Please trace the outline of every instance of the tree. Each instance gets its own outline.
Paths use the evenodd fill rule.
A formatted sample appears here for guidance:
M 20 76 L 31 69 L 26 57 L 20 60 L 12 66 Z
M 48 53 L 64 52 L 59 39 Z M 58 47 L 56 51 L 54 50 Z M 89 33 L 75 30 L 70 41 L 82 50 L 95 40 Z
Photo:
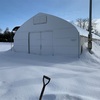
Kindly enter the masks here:
M 76 21 L 76 25 L 83 29 L 87 30 L 88 32 L 89 30 L 89 19 L 87 18 L 81 19 L 83 18 L 78 18 Z M 96 29 L 96 23 L 92 21 L 92 33 L 97 34 L 98 34 L 98 31 Z
M 8 27 L 7 27 L 4 32 L 3 35 L 3 42 L 13 42 L 14 40 L 13 41 L 14 33 L 12 32 L 10 32 Z
M 82 28 L 82 24 L 83 22 L 81 18 L 79 18 L 75 21 L 77 22 L 77 27 L 78 25 L 81 29 Z
M 4 32 L 4 34 L 8 34 L 10 32 L 8 27 L 7 27 Z
M 3 38 L 2 29 L 0 27 L 0 42 L 4 41 L 3 40 Z
M 87 18 L 81 19 L 83 18 L 79 18 L 76 20 L 77 26 L 79 26 L 80 28 L 87 29 L 88 29 L 89 19 Z
M 2 29 L 0 27 L 0 35 L 2 33 Z
M 0 29 L 0 42 L 14 42 L 14 38 L 13 40 L 15 33 L 16 30 L 17 32 L 18 27 L 14 29 L 14 30 L 10 32 L 8 26 L 2 34 L 2 29 Z
M 83 24 L 82 25 L 83 29 L 87 29 L 89 24 L 89 19 L 88 18 L 84 19 L 86 18 L 83 19 Z

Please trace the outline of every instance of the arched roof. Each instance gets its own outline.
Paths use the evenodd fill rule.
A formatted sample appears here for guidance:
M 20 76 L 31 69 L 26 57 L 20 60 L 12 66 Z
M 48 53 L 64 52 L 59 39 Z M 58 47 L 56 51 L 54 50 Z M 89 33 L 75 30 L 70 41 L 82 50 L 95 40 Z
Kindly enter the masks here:
M 61 29 L 66 29 L 72 32 L 68 33 L 74 35 L 76 34 L 79 35 L 79 33 L 74 25 L 73 25 L 69 22 L 61 18 L 57 17 L 53 15 L 43 13 L 39 13 L 37 14 L 28 20 L 22 25 L 21 26 L 17 32 L 16 31 L 16 35 L 20 34 L 21 31 L 21 34 L 25 34 L 25 32 L 41 31 L 48 30 L 53 30 L 56 29 L 54 30 L 58 29 L 60 30 Z

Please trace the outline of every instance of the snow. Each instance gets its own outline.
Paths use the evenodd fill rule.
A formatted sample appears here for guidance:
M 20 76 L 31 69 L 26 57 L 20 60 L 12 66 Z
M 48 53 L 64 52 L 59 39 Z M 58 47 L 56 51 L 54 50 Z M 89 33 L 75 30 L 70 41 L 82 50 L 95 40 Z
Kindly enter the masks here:
M 43 100 L 99 100 L 100 96 L 100 43 L 98 42 L 93 42 L 93 54 L 90 54 L 87 50 L 87 44 L 84 45 L 84 47 L 83 54 L 79 57 L 81 58 L 74 59 L 76 58 L 70 59 L 66 57 L 56 56 L 41 56 L 29 54 L 15 52 L 11 50 L 11 44 L 9 43 L 0 43 L 0 100 L 39 100 L 39 98 L 41 91 L 43 85 L 42 80 L 43 75 L 48 75 L 51 79 L 50 83 L 47 85 L 43 96 Z
M 8 50 L 11 49 L 12 45 L 11 43 L 0 43 L 0 52 L 3 52 Z
M 83 29 L 79 27 L 74 24 L 74 25 L 80 34 L 80 35 L 88 37 L 89 32 L 84 29 Z M 95 39 L 99 39 L 100 41 L 100 37 L 92 33 L 92 37 Z
M 94 19 L 96 20 L 92 20 L 96 23 L 96 29 L 99 33 L 100 35 L 100 19 Z

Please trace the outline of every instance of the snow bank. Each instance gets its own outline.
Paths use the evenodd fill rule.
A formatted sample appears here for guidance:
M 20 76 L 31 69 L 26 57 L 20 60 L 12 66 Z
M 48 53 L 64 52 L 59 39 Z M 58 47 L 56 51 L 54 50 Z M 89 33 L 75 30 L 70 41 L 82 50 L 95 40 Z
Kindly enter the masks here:
M 0 52 L 0 100 L 39 100 L 40 92 L 41 94 L 42 84 L 42 79 L 43 75 L 47 75 L 51 78 L 51 82 L 48 84 L 44 93 L 43 100 L 99 100 L 100 98 L 100 50 L 100 43 L 98 42 L 93 42 L 93 52 L 94 52 L 91 56 L 91 54 L 87 52 L 87 44 L 84 45 L 84 49 L 83 53 L 79 59 L 69 59 L 65 57 L 59 57 L 61 56 L 56 57 L 38 56 L 27 54 L 21 53 L 17 53 L 10 50 L 8 52 L 9 46 L 9 44 L 3 45 L 5 44 L 0 43 L 1 48 L 0 49 L 5 52 Z M 2 49 L 2 48 L 4 48 L 6 49 Z
M 13 44 L 11 43 L 5 43 L 1 42 L 3 43 L 0 42 L 0 52 L 3 52 L 8 50 L 11 49 L 11 48 Z
M 80 35 L 88 37 L 89 32 L 84 29 L 81 28 L 75 25 L 74 25 L 77 29 L 79 31 Z M 92 33 L 92 38 L 97 39 L 99 39 L 100 41 L 100 37 Z
M 93 23 L 95 23 L 95 29 L 97 30 L 99 35 L 100 35 L 100 19 L 95 19 L 94 18 Z

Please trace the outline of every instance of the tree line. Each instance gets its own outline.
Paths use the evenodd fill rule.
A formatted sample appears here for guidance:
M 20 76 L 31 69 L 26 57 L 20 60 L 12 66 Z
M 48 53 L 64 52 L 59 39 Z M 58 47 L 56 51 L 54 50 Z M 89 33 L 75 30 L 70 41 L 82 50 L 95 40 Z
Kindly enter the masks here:
M 8 26 L 3 33 L 1 27 L 0 29 L 0 42 L 14 42 L 14 36 L 16 32 L 20 27 L 21 26 L 17 26 L 13 28 L 12 31 L 9 31 L 9 30 Z M 73 24 L 75 24 L 79 27 L 88 31 L 89 31 L 89 19 L 87 18 L 85 18 L 81 19 L 83 18 L 79 18 L 75 20 L 77 21 Z M 96 35 L 100 36 L 100 34 L 96 29 L 96 23 L 92 21 L 92 33 L 96 34 Z
M 76 25 L 83 29 L 87 30 L 88 32 L 89 30 L 89 20 L 90 19 L 86 18 L 81 19 L 83 18 L 78 18 L 76 21 Z M 96 35 L 100 36 L 100 34 L 96 28 L 97 23 L 96 25 L 96 23 L 92 21 L 92 33 L 96 34 Z
M 12 31 L 9 31 L 9 30 L 8 26 L 3 33 L 1 28 L 0 30 L 0 42 L 14 42 L 14 37 L 15 33 L 18 29 L 20 26 L 17 26 L 13 28 Z

